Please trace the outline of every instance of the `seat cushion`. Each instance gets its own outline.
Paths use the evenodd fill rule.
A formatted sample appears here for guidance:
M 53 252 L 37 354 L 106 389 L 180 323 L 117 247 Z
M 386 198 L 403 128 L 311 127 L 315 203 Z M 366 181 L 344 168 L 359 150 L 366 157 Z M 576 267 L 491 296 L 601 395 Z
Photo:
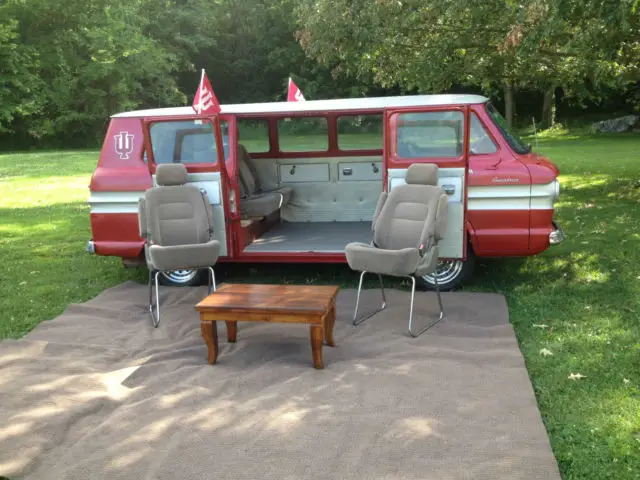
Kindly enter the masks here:
M 238 144 L 238 166 L 240 193 L 242 197 L 250 199 L 267 194 L 278 193 L 282 194 L 281 207 L 289 203 L 293 191 L 291 187 L 285 186 L 273 189 L 264 189 L 260 183 L 258 175 L 256 170 L 252 163 L 252 160 L 247 150 L 242 144 Z M 266 200 L 261 200 L 265 202 Z
M 207 242 L 211 237 L 210 219 L 205 199 L 199 189 L 193 183 L 179 186 L 155 187 L 146 191 L 144 198 L 144 215 L 147 225 L 146 231 L 150 240 L 155 244 L 164 246 L 189 244 L 198 244 Z
M 241 199 L 240 204 L 240 210 L 243 217 L 266 217 L 282 207 L 284 194 L 277 192 L 270 192 L 257 194 Z
M 148 247 L 147 260 L 151 268 L 165 271 L 170 270 L 203 268 L 215 265 L 219 256 L 220 248 L 220 242 L 217 240 L 211 240 L 205 243 L 190 245 L 179 245 L 171 246 L 151 245 Z
M 364 243 L 354 242 L 346 245 L 345 250 L 346 257 L 350 268 L 357 271 L 365 271 L 379 274 L 395 276 L 402 276 L 414 274 L 419 264 L 421 258 L 417 248 L 407 248 L 396 250 L 381 249 Z

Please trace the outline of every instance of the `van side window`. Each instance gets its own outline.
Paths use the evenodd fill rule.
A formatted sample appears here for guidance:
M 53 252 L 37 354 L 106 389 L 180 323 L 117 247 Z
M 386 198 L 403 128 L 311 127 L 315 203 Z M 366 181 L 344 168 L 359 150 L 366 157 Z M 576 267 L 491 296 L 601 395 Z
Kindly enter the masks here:
M 243 144 L 249 153 L 264 153 L 270 151 L 270 146 L 268 122 L 262 119 L 244 119 L 241 118 L 237 119 L 238 141 Z
M 297 118 L 286 118 L 278 120 L 278 134 L 280 150 L 284 152 L 293 152 L 328 151 L 328 126 L 327 119 L 323 117 L 299 117 Z
M 218 160 L 212 123 L 205 123 L 200 120 L 177 121 L 157 122 L 150 125 L 150 134 L 154 160 L 155 164 L 168 163 L 199 164 L 205 163 L 215 164 Z M 225 121 L 221 121 L 221 129 L 223 135 L 225 158 L 228 158 L 228 126 Z
M 402 113 L 397 116 L 397 152 L 400 157 L 407 158 L 456 158 L 462 154 L 464 129 L 464 114 L 460 111 L 436 111 L 432 112 Z
M 339 150 L 358 150 L 383 149 L 383 119 L 382 114 L 368 114 L 366 115 L 346 115 L 338 117 L 337 121 L 338 143 Z
M 474 112 L 471 112 L 470 119 L 470 137 L 469 148 L 471 154 L 489 154 L 497 152 L 497 147 L 481 121 Z

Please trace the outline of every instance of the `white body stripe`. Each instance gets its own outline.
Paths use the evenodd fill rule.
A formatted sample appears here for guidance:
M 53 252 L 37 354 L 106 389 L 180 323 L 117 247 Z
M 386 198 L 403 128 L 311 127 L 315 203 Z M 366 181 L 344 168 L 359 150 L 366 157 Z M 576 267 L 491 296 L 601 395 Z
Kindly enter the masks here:
M 209 173 L 197 173 L 188 175 L 188 181 L 200 188 L 205 190 L 212 206 L 213 213 L 214 235 L 221 243 L 220 255 L 227 255 L 224 211 L 221 201 L 222 192 L 219 172 L 211 172 Z M 138 214 L 138 200 L 144 196 L 145 191 L 107 191 L 105 192 L 91 192 L 89 197 L 90 213 L 95 214 Z M 157 185 L 155 175 L 153 175 L 153 186 Z
M 90 206 L 90 213 L 138 213 L 138 200 L 144 195 L 144 191 L 134 191 L 126 192 L 111 191 L 107 192 L 91 192 L 88 202 Z
M 468 187 L 467 209 L 471 211 L 524 210 L 522 211 L 554 209 L 555 182 L 541 185 L 498 185 L 476 186 Z M 440 168 L 438 184 L 453 187 L 453 191 L 449 196 L 449 221 L 448 228 L 440 248 L 440 257 L 461 258 L 463 250 L 464 230 L 464 168 Z M 137 213 L 139 199 L 144 195 L 144 191 L 132 191 L 128 192 L 91 192 L 89 199 L 92 213 L 118 214 L 125 213 Z M 221 200 L 222 191 L 218 172 L 190 174 L 189 181 L 206 190 L 214 210 L 214 222 L 217 236 L 223 247 L 222 255 L 226 254 L 226 236 L 224 216 Z M 388 169 L 389 189 L 404 183 L 405 169 Z M 154 175 L 153 182 L 156 184 Z
M 468 202 L 467 206 L 468 210 L 542 210 L 553 209 L 554 201 L 554 182 L 541 185 L 512 185 L 470 186 L 468 189 Z

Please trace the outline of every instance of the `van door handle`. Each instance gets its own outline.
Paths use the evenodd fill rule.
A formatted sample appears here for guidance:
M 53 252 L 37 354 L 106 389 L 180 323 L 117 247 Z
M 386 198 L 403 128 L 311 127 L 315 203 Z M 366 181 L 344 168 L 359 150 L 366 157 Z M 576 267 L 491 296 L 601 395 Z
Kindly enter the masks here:
M 372 165 L 373 173 L 378 173 L 379 171 L 379 167 L 374 163 L 370 164 Z
M 352 168 L 343 168 L 342 171 L 343 175 L 348 176 L 352 175 Z
M 294 165 L 293 165 L 289 173 L 291 174 L 289 175 L 293 175 L 295 174 L 295 170 L 296 166 Z
M 446 194 L 449 195 L 453 195 L 455 192 L 455 185 L 451 184 L 443 184 L 442 187 Z

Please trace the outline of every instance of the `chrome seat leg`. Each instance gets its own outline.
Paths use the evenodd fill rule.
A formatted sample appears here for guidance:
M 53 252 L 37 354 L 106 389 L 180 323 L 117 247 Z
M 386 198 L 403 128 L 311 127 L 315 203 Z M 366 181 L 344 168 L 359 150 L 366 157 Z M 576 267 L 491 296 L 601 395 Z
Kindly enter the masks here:
M 441 296 L 440 290 L 438 282 L 437 277 L 434 277 L 434 279 L 436 290 L 437 297 L 440 309 L 439 320 L 443 319 L 445 315 L 443 306 Z
M 437 296 L 440 309 L 440 313 L 438 319 L 437 319 L 424 327 L 416 333 L 413 332 L 412 327 L 412 319 L 414 302 L 415 290 L 415 276 L 408 276 L 412 281 L 412 287 L 411 296 L 409 317 L 408 326 L 408 332 L 412 337 L 416 338 L 439 322 L 444 318 L 444 311 L 442 303 L 438 284 L 435 278 Z
M 149 310 L 154 328 L 157 328 L 160 322 L 159 292 L 158 276 L 160 272 L 156 271 L 149 270 Z M 155 282 L 155 306 L 153 300 L 153 285 Z
M 374 311 L 359 319 L 357 317 L 359 302 L 360 295 L 364 276 L 368 271 L 363 271 L 360 277 L 355 309 L 353 319 L 353 325 L 358 325 L 360 324 L 369 318 L 385 309 L 386 305 L 386 296 L 382 279 L 382 275 L 378 275 L 380 283 L 382 298 L 382 304 L 380 308 Z
M 210 266 L 206 268 L 209 270 L 208 283 L 208 293 L 211 294 L 211 293 L 216 291 L 216 285 L 215 276 L 213 268 Z

